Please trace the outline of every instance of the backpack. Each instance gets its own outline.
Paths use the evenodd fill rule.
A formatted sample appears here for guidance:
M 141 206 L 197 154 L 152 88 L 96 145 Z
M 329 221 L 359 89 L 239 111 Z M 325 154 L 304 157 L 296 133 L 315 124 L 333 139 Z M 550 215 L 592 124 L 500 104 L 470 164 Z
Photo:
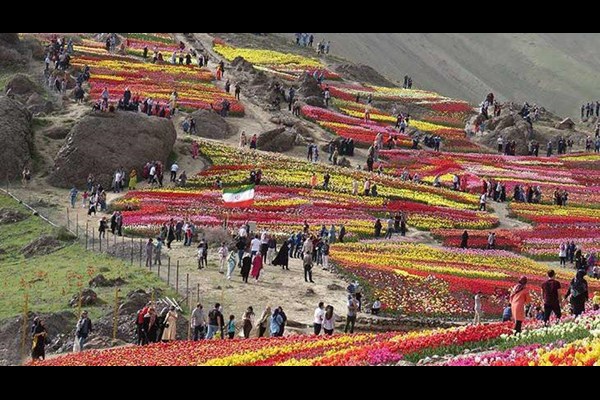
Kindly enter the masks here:
M 577 297 L 581 295 L 585 292 L 587 291 L 587 282 L 586 282 L 582 280 L 580 281 L 574 280 L 571 284 L 571 293 L 572 297 Z
M 214 309 L 210 311 L 208 315 L 209 321 L 215 321 L 217 318 L 217 311 Z

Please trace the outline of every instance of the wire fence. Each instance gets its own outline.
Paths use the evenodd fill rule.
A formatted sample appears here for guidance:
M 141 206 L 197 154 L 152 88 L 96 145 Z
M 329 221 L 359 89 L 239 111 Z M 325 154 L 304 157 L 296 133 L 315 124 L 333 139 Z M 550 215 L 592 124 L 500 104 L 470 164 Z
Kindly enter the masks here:
M 31 205 L 32 201 L 31 195 L 28 202 L 24 200 L 26 187 L 12 184 L 7 177 L 6 181 L 0 191 L 18 202 L 42 220 L 55 228 L 63 227 L 74 236 L 79 243 L 88 251 L 105 254 L 123 261 L 132 266 L 144 268 L 154 273 L 176 291 L 179 297 L 177 300 L 178 304 L 190 310 L 193 304 L 200 302 L 200 284 L 190 285 L 190 273 L 182 271 L 195 267 L 195 260 L 171 257 L 165 254 L 160 254 L 160 263 L 153 249 L 151 260 L 146 256 L 146 245 L 147 239 L 130 237 L 119 235 L 117 231 L 113 233 L 111 229 L 107 229 L 104 234 L 100 234 L 97 223 L 92 223 L 88 220 L 82 221 L 79 217 L 79 213 L 67 206 L 64 212 L 63 222 L 59 221 L 61 217 L 52 219 Z

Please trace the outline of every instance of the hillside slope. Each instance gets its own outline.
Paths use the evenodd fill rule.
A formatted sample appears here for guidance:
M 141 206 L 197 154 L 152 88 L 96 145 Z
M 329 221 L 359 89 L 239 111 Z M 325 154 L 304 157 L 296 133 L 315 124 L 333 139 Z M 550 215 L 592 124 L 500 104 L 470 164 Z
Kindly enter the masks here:
M 502 99 L 536 102 L 562 115 L 578 116 L 581 101 L 596 99 L 600 86 L 594 74 L 600 67 L 600 55 L 597 51 L 600 40 L 600 34 L 592 33 L 317 33 L 315 43 L 324 37 L 332 42 L 331 53 L 345 58 L 353 62 L 366 64 L 371 66 L 393 81 L 402 81 L 405 74 L 411 75 L 416 87 L 437 91 L 445 95 L 480 103 L 489 90 L 495 93 Z M 293 40 L 294 34 L 284 34 Z

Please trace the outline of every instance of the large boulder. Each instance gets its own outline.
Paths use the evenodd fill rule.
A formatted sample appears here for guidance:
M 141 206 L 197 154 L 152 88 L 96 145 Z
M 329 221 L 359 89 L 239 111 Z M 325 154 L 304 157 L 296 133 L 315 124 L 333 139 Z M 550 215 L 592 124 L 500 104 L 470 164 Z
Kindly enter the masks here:
M 575 123 L 571 120 L 572 119 L 567 117 L 561 121 L 557 123 L 556 122 L 555 128 L 561 130 L 573 130 L 575 127 Z
M 136 168 L 138 176 L 142 176 L 142 167 L 149 161 L 155 160 L 162 161 L 165 165 L 176 139 L 176 132 L 171 120 L 147 115 L 141 113 L 123 112 L 110 113 L 92 112 L 80 120 L 71 130 L 64 145 L 56 156 L 54 168 L 48 179 L 51 184 L 59 187 L 70 188 L 73 184 L 82 185 L 86 180 L 89 173 L 93 173 L 98 181 L 106 188 L 111 187 L 112 175 L 117 168 L 122 167 L 127 171 Z
M 323 95 L 323 91 L 320 86 L 317 82 L 311 75 L 307 74 L 303 74 L 298 80 L 299 90 L 298 88 L 298 93 L 304 102 L 312 106 L 324 108 L 325 106 Z
M 15 223 L 23 220 L 27 218 L 27 215 L 24 214 L 17 210 L 5 208 L 0 208 L 0 225 Z
M 42 94 L 43 90 L 41 86 L 37 83 L 32 80 L 28 75 L 21 73 L 17 73 L 11 77 L 8 81 L 5 86 L 5 93 L 10 89 L 12 95 L 24 96 L 24 98 L 28 98 L 32 93 Z
M 53 236 L 47 235 L 42 235 L 26 245 L 20 250 L 21 254 L 26 258 L 30 258 L 36 256 L 46 255 L 54 252 L 60 249 L 65 246 L 58 239 Z
M 27 58 L 22 54 L 22 47 L 17 33 L 0 33 L 0 67 L 9 67 L 22 66 L 27 62 Z
M 281 152 L 287 151 L 293 148 L 297 135 L 294 130 L 281 127 L 265 132 L 258 136 L 257 144 L 257 148 L 264 151 Z
M 226 120 L 215 112 L 208 110 L 197 110 L 190 115 L 196 120 L 196 125 L 197 135 L 201 137 L 213 139 L 225 139 L 231 137 L 234 133 L 234 131 Z
M 238 72 L 246 73 L 251 74 L 255 74 L 257 71 L 254 67 L 252 63 L 248 62 L 244 57 L 238 56 L 231 62 L 231 67 L 237 71 Z
M 20 179 L 22 171 L 25 166 L 31 166 L 31 161 L 33 150 L 33 133 L 31 127 L 32 115 L 21 103 L 0 95 L 0 165 L 4 166 L 0 179 L 5 179 L 7 173 L 10 180 Z
M 49 314 L 36 314 L 30 311 L 27 316 L 27 321 L 23 321 L 23 315 L 5 319 L 0 322 L 0 365 L 20 365 L 22 362 L 30 360 L 29 356 L 31 349 L 32 338 L 30 330 L 35 316 L 39 316 L 44 322 L 47 332 L 47 342 L 51 343 L 61 336 L 71 332 L 77 321 L 77 317 L 71 311 L 61 311 L 61 312 Z M 25 336 L 25 348 L 22 347 L 22 340 Z

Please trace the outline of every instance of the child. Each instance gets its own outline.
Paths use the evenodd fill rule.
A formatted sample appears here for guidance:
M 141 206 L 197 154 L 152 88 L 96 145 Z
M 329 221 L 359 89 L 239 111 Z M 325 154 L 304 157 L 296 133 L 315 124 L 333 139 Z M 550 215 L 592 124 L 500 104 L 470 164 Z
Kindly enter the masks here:
M 502 320 L 503 322 L 510 321 L 512 317 L 512 313 L 510 304 L 507 304 L 503 311 L 503 315 Z
M 544 313 L 541 306 L 537 305 L 535 309 L 536 311 L 535 319 L 541 321 L 545 320 L 544 319 Z
M 593 303 L 593 310 L 596 311 L 600 309 L 600 291 L 596 291 L 595 295 L 594 295 L 592 303 Z
M 87 200 L 89 196 L 87 189 L 83 194 L 82 197 L 82 208 L 86 208 L 87 202 Z
M 235 328 L 234 315 L 230 315 L 228 324 L 227 325 L 227 331 L 229 339 L 233 339 L 235 334 Z

